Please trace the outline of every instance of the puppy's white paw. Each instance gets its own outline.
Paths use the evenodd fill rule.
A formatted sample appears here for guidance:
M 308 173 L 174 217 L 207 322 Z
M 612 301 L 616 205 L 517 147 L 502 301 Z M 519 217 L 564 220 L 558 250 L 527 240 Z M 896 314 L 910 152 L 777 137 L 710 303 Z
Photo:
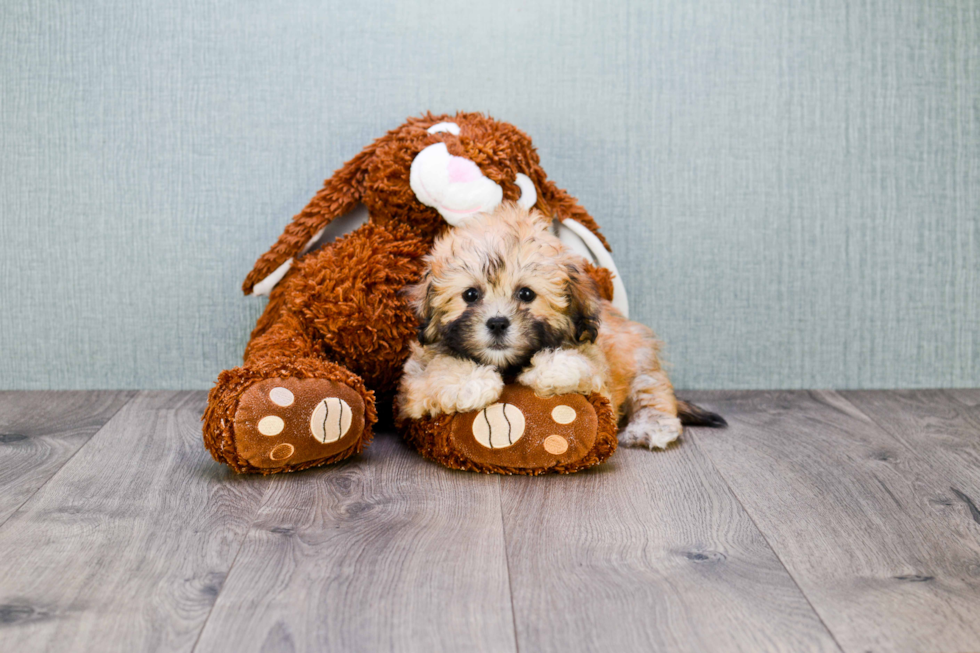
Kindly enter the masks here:
M 448 356 L 426 356 L 426 351 L 413 351 L 413 356 L 407 363 L 399 386 L 398 405 L 399 413 L 402 418 L 418 419 L 427 416 L 434 417 L 439 415 L 478 410 L 496 402 L 502 392 L 504 384 L 500 375 L 494 368 Z
M 682 431 L 681 421 L 677 418 L 648 410 L 641 410 L 634 415 L 628 424 L 618 435 L 619 444 L 623 446 L 664 449 L 679 437 Z
M 468 412 L 484 408 L 497 401 L 503 389 L 503 382 L 499 375 L 494 375 L 494 378 L 472 378 L 465 382 L 459 389 L 456 400 L 455 412 Z
M 530 367 L 517 378 L 518 382 L 533 389 L 537 395 L 544 397 L 573 393 L 587 394 L 594 391 L 602 391 L 602 377 L 588 358 L 575 350 L 557 349 L 559 350 L 543 350 L 533 356 Z
M 439 412 L 446 413 L 457 413 L 468 412 L 481 409 L 493 403 L 499 398 L 504 386 L 501 376 L 493 369 L 485 366 L 473 367 L 469 374 L 459 376 L 455 381 L 440 388 L 438 392 L 438 404 Z

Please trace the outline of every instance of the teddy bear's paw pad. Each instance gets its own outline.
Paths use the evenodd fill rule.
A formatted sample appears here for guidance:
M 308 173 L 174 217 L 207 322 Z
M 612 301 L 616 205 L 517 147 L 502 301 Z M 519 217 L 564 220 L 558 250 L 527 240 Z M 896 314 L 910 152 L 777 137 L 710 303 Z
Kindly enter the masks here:
M 365 405 L 359 394 L 345 385 L 321 379 L 271 378 L 258 382 L 243 393 L 234 420 L 235 442 L 239 455 L 253 466 L 266 469 L 298 465 L 309 461 L 330 457 L 356 446 L 364 430 Z
M 524 414 L 516 406 L 506 403 L 496 403 L 481 410 L 474 421 L 471 428 L 473 436 L 479 444 L 488 449 L 498 449 L 512 446 L 523 436 L 525 429 L 525 423 Z
M 522 469 L 544 469 L 573 463 L 585 457 L 596 442 L 598 422 L 595 410 L 584 396 L 575 394 L 541 398 L 529 388 L 518 385 L 507 385 L 498 402 L 479 411 L 457 415 L 452 423 L 452 440 L 458 450 L 473 462 L 505 468 Z

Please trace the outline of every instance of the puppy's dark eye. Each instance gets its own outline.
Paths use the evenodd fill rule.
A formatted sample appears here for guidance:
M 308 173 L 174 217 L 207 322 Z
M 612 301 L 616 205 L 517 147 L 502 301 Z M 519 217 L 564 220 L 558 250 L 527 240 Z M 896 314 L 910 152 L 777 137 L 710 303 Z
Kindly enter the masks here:
M 463 292 L 462 297 L 466 303 L 471 304 L 477 301 L 480 297 L 479 291 L 475 288 L 469 288 Z
M 528 303 L 534 300 L 536 296 L 536 293 L 528 287 L 523 287 L 517 291 L 517 298 L 522 302 Z

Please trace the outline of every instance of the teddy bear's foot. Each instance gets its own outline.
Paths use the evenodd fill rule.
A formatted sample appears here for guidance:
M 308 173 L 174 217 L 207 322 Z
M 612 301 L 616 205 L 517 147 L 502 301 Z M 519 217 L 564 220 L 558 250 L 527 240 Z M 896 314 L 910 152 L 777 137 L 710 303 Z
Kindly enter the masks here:
M 441 416 L 433 419 L 409 420 L 401 424 L 403 435 L 425 456 L 452 468 L 491 473 L 516 474 L 570 473 L 603 462 L 615 451 L 617 441 L 615 424 L 608 401 L 597 394 L 586 396 L 570 394 L 541 398 L 524 385 L 507 385 L 497 402 L 479 411 Z
M 291 468 L 313 461 L 339 460 L 354 452 L 365 430 L 365 407 L 361 396 L 351 388 L 333 381 L 313 378 L 269 378 L 254 384 L 243 393 L 234 416 L 235 447 L 240 458 L 259 470 Z

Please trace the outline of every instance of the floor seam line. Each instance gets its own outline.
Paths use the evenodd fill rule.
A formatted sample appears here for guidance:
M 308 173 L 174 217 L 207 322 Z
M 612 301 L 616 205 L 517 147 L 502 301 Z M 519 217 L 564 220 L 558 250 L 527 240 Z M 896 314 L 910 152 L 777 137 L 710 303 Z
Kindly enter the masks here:
M 101 433 L 117 414 L 129 405 L 135 401 L 142 391 L 136 391 L 131 397 L 116 409 L 96 431 L 74 452 L 65 460 L 60 467 L 39 486 L 0 523 L 0 529 L 25 505 L 39 492 L 54 479 L 71 460 L 100 433 Z
M 912 459 L 921 463 L 925 469 L 932 471 L 927 459 L 912 445 L 908 443 L 892 428 L 881 423 L 846 396 L 837 391 L 832 391 L 842 400 L 869 420 L 873 426 L 904 450 L 906 455 Z M 962 501 L 966 504 L 969 517 L 977 521 L 972 512 L 977 508 L 971 502 L 962 498 L 967 495 L 959 496 L 963 493 L 952 485 L 953 481 L 946 479 L 947 487 Z M 949 400 L 959 404 L 965 408 L 970 409 L 953 396 L 947 394 L 944 389 L 939 389 Z M 879 478 L 878 482 L 887 493 L 894 498 L 887 487 Z M 893 391 L 887 390 L 872 391 L 873 392 L 889 393 Z M 912 390 L 918 392 L 917 388 Z
M 918 460 L 923 458 L 919 450 L 909 444 L 893 430 L 880 423 L 860 407 L 839 391 L 830 391 L 867 419 L 873 427 L 887 436 L 909 455 Z M 881 391 L 875 391 L 886 393 L 890 391 L 885 390 Z
M 744 503 L 722 472 L 717 468 L 711 455 L 699 445 L 696 438 L 690 438 L 698 450 L 707 460 L 711 467 L 723 482 L 728 490 L 751 522 L 779 563 L 805 600 L 840 652 L 845 653 L 846 649 L 841 645 L 836 636 L 812 602 L 796 578 L 790 570 Z
M 514 596 L 511 569 L 510 570 L 507 532 L 503 512 L 503 491 L 502 480 L 498 474 L 497 478 L 498 494 L 498 502 L 500 510 L 501 528 L 503 543 L 503 550 L 505 558 L 505 568 L 507 572 L 508 587 L 514 633 L 515 651 L 519 653 L 520 649 L 516 619 L 516 612 L 514 604 Z
M 248 526 L 236 552 L 229 566 L 222 584 L 209 609 L 206 617 L 202 623 L 199 631 L 190 652 L 196 651 L 203 633 L 224 590 L 240 555 L 245 546 L 248 537 L 252 532 L 262 510 L 266 504 L 269 495 L 275 486 L 275 482 L 271 480 L 262 497 Z

